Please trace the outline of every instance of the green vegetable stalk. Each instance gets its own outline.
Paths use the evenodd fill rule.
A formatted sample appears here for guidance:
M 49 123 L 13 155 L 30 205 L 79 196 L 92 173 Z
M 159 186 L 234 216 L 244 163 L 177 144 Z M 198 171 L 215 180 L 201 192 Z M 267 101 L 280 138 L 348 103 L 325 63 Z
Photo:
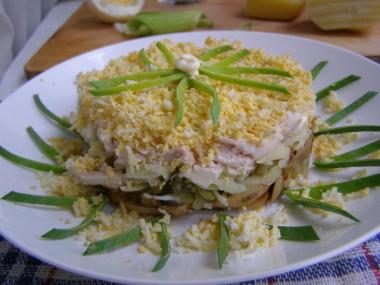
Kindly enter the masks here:
M 127 35 L 132 36 L 145 36 L 178 32 L 191 31 L 197 26 L 206 27 L 213 27 L 213 23 L 201 21 L 204 16 L 201 10 L 187 10 L 189 11 L 169 12 L 146 12 L 140 13 L 127 22 L 125 26 L 122 26 L 121 30 Z

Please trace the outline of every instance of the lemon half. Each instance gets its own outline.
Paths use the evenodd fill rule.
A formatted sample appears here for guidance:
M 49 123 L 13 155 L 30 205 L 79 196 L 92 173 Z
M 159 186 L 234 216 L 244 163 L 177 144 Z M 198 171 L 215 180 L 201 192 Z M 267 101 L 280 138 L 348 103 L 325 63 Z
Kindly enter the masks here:
M 123 22 L 131 18 L 139 12 L 142 8 L 146 0 L 87 0 L 87 4 L 92 13 L 99 19 L 102 21 L 110 23 L 119 22 Z

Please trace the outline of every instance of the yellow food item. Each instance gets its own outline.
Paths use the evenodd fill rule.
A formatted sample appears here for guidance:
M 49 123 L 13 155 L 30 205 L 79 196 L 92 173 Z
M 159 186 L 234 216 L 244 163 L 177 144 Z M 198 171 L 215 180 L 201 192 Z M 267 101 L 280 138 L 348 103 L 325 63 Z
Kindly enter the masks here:
M 175 100 L 177 81 L 139 90 L 127 90 L 111 96 L 95 96 L 90 92 L 95 90 L 87 83 L 132 74 L 143 73 L 147 68 L 141 61 L 137 51 L 110 61 L 103 69 L 79 74 L 77 80 L 79 96 L 78 113 L 72 116 L 72 123 L 89 147 L 83 155 L 72 157 L 66 160 L 66 169 L 78 182 L 87 185 L 99 185 L 119 191 L 110 191 L 112 201 L 126 201 L 127 207 L 140 213 L 158 215 L 162 209 L 173 215 L 181 215 L 192 209 L 235 208 L 244 206 L 250 209 L 256 208 L 266 202 L 270 187 L 274 182 L 281 190 L 281 182 L 276 182 L 282 174 L 286 179 L 296 174 L 307 172 L 314 118 L 315 99 L 310 72 L 304 69 L 287 54 L 281 55 L 266 54 L 262 49 L 251 48 L 248 55 L 232 64 L 236 67 L 269 67 L 289 72 L 292 76 L 288 77 L 265 74 L 255 74 L 235 75 L 239 77 L 279 85 L 288 89 L 290 95 L 216 80 L 200 73 L 192 75 L 198 80 L 212 86 L 218 95 L 221 107 L 219 119 L 214 126 L 210 114 L 212 98 L 195 88 L 187 88 L 183 103 L 184 114 L 178 126 L 174 127 L 177 105 Z M 244 49 L 240 41 L 232 42 L 207 38 L 204 47 L 199 47 L 191 42 L 178 43 L 165 39 L 159 42 L 170 50 L 176 61 L 199 58 L 204 53 L 218 46 L 231 45 L 234 49 L 211 58 L 205 65 L 215 64 Z M 157 47 L 157 43 L 153 43 L 143 51 L 161 69 L 167 69 L 172 66 Z M 293 161 L 297 161 L 297 171 L 293 170 Z M 164 195 L 159 195 L 170 180 Z
M 359 30 L 363 30 L 367 29 L 380 20 L 380 0 L 369 0 L 365 1 L 359 0 L 306 0 L 306 7 L 311 19 L 315 25 L 324 30 L 335 30 L 340 29 Z
M 146 0 L 87 0 L 87 4 L 92 13 L 99 19 L 102 21 L 111 23 L 116 22 L 123 22 L 131 18 L 139 12 L 142 8 Z
M 247 0 L 246 6 L 245 13 L 248 16 L 259 18 L 267 19 L 280 20 L 289 20 L 295 18 L 301 11 L 304 6 L 304 0 L 270 0 L 272 1 L 264 0 Z

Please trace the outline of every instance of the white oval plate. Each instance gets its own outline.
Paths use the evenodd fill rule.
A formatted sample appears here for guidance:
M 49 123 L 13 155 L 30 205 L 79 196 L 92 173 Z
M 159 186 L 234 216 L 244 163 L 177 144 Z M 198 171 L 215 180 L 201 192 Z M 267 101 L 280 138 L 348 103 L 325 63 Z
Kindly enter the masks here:
M 254 257 L 237 262 L 226 263 L 221 271 L 217 266 L 217 256 L 215 252 L 205 253 L 179 254 L 173 253 L 165 267 L 159 273 L 151 273 L 152 269 L 157 260 L 157 256 L 137 253 L 135 244 L 107 253 L 83 257 L 84 245 L 74 237 L 59 241 L 48 241 L 40 239 L 40 235 L 55 227 L 61 228 L 74 226 L 81 221 L 74 218 L 69 211 L 46 207 L 13 204 L 5 201 L 0 201 L 0 233 L 9 241 L 24 251 L 50 264 L 78 274 L 94 278 L 122 283 L 143 284 L 209 284 L 226 283 L 257 279 L 297 269 L 301 267 L 316 263 L 342 252 L 364 241 L 379 232 L 378 200 L 380 202 L 380 191 L 371 189 L 370 197 L 347 202 L 347 210 L 359 218 L 362 222 L 358 223 L 335 216 L 325 218 L 305 211 L 290 204 L 290 218 L 289 225 L 313 224 L 320 235 L 322 241 L 309 243 L 280 241 L 277 247 L 257 252 Z M 380 66 L 361 56 L 340 48 L 319 42 L 296 37 L 276 34 L 236 31 L 206 31 L 163 35 L 127 41 L 92 51 L 66 61 L 37 76 L 22 86 L 9 97 L 0 104 L 0 145 L 12 152 L 31 159 L 46 161 L 26 134 L 25 128 L 30 125 L 44 138 L 63 135 L 64 131 L 58 128 L 38 111 L 32 100 L 32 94 L 39 94 L 43 102 L 54 112 L 59 115 L 66 115 L 76 110 L 77 96 L 74 82 L 78 73 L 101 68 L 111 59 L 148 46 L 153 41 L 168 38 L 174 41 L 192 41 L 203 47 L 204 40 L 209 36 L 219 39 L 241 40 L 244 46 L 263 48 L 267 53 L 280 54 L 287 52 L 309 70 L 322 60 L 329 60 L 328 64 L 315 81 L 314 86 L 316 91 L 352 73 L 363 78 L 340 92 L 339 96 L 348 104 L 369 90 L 380 92 Z M 34 172 L 0 158 L 0 196 L 12 190 L 29 193 L 44 193 L 38 188 L 32 192 L 29 188 L 40 185 L 34 178 Z M 355 119 L 355 124 L 380 124 L 380 94 L 374 99 L 352 115 Z M 336 177 L 342 181 L 349 180 L 354 170 L 350 169 L 338 172 L 328 173 L 312 171 L 311 177 L 329 180 Z M 210 213 L 203 213 L 190 214 L 175 222 L 177 234 L 204 216 L 209 217 Z M 380 135 L 364 133 L 345 148 L 351 149 L 375 140 Z M 379 173 L 379 167 L 369 169 L 369 174 Z M 318 102 L 318 112 L 324 116 L 323 109 Z M 71 219 L 71 225 L 64 224 L 65 219 Z M 339 124 L 347 123 L 347 119 Z

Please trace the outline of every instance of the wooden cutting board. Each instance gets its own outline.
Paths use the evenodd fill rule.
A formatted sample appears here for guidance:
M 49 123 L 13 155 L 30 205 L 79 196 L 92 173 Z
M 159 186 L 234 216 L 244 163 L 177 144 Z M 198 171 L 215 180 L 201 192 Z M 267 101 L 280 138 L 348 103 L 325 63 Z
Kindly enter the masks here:
M 319 30 L 310 20 L 305 10 L 293 21 L 276 21 L 253 19 L 244 15 L 245 0 L 204 0 L 198 3 L 189 5 L 178 5 L 174 6 L 161 3 L 156 0 L 146 0 L 143 11 L 176 11 L 192 9 L 201 9 L 207 17 L 206 20 L 214 22 L 213 30 L 235 30 L 240 26 L 252 21 L 254 31 L 259 31 L 294 35 L 317 40 L 336 45 L 366 56 L 380 63 L 380 22 L 367 31 L 362 33 L 346 31 L 333 31 L 327 32 Z M 63 61 L 72 57 L 91 50 L 111 44 L 127 40 L 133 38 L 122 34 L 115 29 L 112 24 L 103 23 L 96 19 L 84 3 L 67 21 L 37 52 L 26 64 L 24 70 L 28 79 Z M 203 27 L 196 30 L 205 30 Z

